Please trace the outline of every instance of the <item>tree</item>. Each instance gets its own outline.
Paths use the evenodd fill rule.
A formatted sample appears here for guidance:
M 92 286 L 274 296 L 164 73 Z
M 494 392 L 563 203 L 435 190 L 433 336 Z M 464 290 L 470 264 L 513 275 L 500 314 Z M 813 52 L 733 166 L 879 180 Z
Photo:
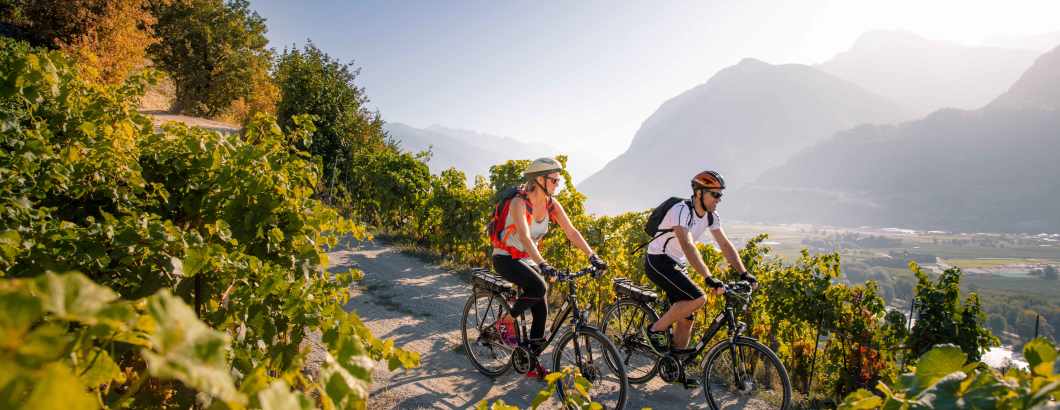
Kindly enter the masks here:
M 986 317 L 981 308 L 978 295 L 972 292 L 961 304 L 959 287 L 961 274 L 960 268 L 946 269 L 934 283 L 921 270 L 915 262 L 910 262 L 910 268 L 918 278 L 915 301 L 918 318 L 913 327 L 909 345 L 914 356 L 920 356 L 938 344 L 954 344 L 960 347 L 971 361 L 978 361 L 989 347 L 998 345 L 999 341 L 985 326 Z
M 1046 265 L 1044 268 L 1037 270 L 1032 271 L 1032 274 L 1039 276 L 1047 280 L 1058 280 L 1058 271 L 1056 267 L 1052 265 Z
M 146 48 L 156 42 L 151 26 L 157 21 L 146 7 L 145 0 L 35 0 L 31 1 L 13 1 L 0 10 L 0 19 L 21 28 L 27 40 L 34 44 L 63 50 L 77 57 L 80 67 L 88 79 L 115 84 L 122 82 L 134 69 L 145 64 Z
M 343 64 L 333 59 L 310 42 L 301 49 L 289 49 L 284 51 L 277 61 L 275 72 L 275 80 L 279 88 L 280 99 L 277 108 L 278 121 L 283 128 L 290 128 L 293 117 L 299 114 L 311 114 L 317 129 L 305 149 L 322 160 L 322 183 L 326 189 L 322 195 L 333 203 L 337 203 L 349 188 L 359 189 L 353 182 L 350 173 L 357 155 L 371 155 L 371 151 L 386 149 L 386 137 L 382 128 L 383 122 L 378 114 L 365 109 L 368 100 L 363 89 L 354 84 L 359 71 L 350 64 Z
M 247 0 L 176 0 L 169 4 L 161 0 L 151 5 L 158 22 L 153 27 L 160 41 L 147 49 L 157 65 L 170 74 L 176 85 L 175 109 L 194 115 L 216 116 L 228 110 L 231 104 L 241 98 L 248 98 L 253 95 L 255 81 L 270 69 L 272 53 L 266 49 L 267 44 L 265 20 L 249 9 Z

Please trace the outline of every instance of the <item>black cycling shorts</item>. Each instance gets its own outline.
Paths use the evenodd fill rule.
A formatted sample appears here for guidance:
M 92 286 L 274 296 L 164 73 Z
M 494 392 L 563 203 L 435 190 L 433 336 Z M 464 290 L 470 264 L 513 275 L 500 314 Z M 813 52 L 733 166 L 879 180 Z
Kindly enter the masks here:
M 680 301 L 697 299 L 705 296 L 705 292 L 690 279 L 683 271 L 682 267 L 670 257 L 664 254 L 647 254 L 645 265 L 645 271 L 647 276 L 655 285 L 664 290 L 671 305 Z

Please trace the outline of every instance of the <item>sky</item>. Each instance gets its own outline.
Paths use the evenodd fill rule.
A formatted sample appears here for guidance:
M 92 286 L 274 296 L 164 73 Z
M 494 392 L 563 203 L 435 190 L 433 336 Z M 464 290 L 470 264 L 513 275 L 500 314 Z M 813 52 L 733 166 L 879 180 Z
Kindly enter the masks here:
M 1060 31 L 1060 1 L 949 1 L 902 0 L 704 1 L 427 1 L 251 0 L 251 8 L 267 19 L 271 48 L 300 47 L 308 40 L 333 57 L 360 67 L 359 82 L 384 120 L 423 128 L 435 124 L 548 144 L 562 150 L 589 154 L 599 165 L 625 151 L 639 127 L 663 102 L 708 80 L 716 72 L 749 56 L 774 64 L 792 63 L 817 64 L 852 46 L 860 34 L 870 30 L 907 30 L 931 39 L 977 46 L 989 38 L 1032 36 Z

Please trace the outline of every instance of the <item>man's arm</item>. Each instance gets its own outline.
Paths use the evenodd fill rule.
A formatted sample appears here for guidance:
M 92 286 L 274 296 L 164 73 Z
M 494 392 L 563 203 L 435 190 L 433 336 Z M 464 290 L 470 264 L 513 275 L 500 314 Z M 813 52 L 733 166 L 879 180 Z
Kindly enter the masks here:
M 721 227 L 710 231 L 730 267 L 731 267 L 739 273 L 746 273 L 747 271 L 735 248 Z

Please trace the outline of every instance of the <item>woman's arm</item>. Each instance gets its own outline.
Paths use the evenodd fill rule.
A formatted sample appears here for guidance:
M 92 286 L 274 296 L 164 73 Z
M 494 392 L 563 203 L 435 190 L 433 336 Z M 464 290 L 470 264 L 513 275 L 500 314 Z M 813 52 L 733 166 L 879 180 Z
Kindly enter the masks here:
M 545 263 L 544 259 L 541 255 L 530 235 L 529 228 L 525 216 L 527 212 L 524 200 L 519 197 L 511 198 L 511 203 L 509 207 L 509 214 L 515 216 L 513 217 L 516 230 L 515 234 L 517 238 L 523 245 L 523 247 L 535 263 L 540 264 Z
M 560 225 L 569 241 L 576 247 L 588 256 L 592 256 L 594 252 L 579 231 L 573 226 L 561 204 L 556 200 L 550 215 Z

